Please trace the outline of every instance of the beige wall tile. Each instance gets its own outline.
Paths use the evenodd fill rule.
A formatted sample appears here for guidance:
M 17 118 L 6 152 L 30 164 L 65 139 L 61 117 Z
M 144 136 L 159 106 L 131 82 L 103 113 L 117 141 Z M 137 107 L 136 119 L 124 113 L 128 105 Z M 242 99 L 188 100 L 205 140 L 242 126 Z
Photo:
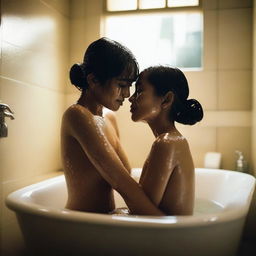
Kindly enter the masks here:
M 231 70 L 221 71 L 221 69 L 218 73 L 218 110 L 251 110 L 252 104 L 251 105 L 252 85 L 252 74 L 251 70 Z
M 136 122 L 136 123 L 131 120 L 130 105 L 126 100 L 123 107 L 116 112 L 116 116 L 120 133 L 121 143 L 128 157 L 130 163 L 132 167 L 142 167 L 144 163 L 151 148 L 154 138 L 153 134 L 149 126 L 140 122 Z
M 55 45 L 59 37 L 63 37 L 60 31 L 65 30 L 69 30 L 65 20 L 68 21 L 68 18 L 62 15 L 58 12 L 39 1 L 28 0 L 20 1 L 18 5 L 16 0 L 3 0 L 2 9 L 3 9 L 2 18 L 2 26 L 3 40 L 17 46 L 27 49 L 38 51 L 44 51 L 49 50 L 56 47 Z
M 76 19 L 75 18 L 70 21 L 70 30 L 71 34 L 70 39 L 70 56 L 69 63 L 70 61 L 69 68 L 70 71 L 71 66 L 76 63 L 82 63 L 85 51 L 87 48 L 89 44 L 86 38 L 88 33 L 87 34 L 86 27 L 86 23 L 85 19 L 82 18 Z M 77 89 L 73 86 L 72 87 L 69 79 L 68 81 L 67 92 L 68 94 L 73 93 L 75 93 Z
M 76 18 L 85 18 L 86 14 L 86 9 L 89 3 L 93 1 L 88 0 L 70 0 L 70 13 L 71 19 Z M 95 2 L 99 2 L 99 0 L 98 1 L 94 1 Z
M 252 99 L 253 103 L 252 104 L 253 108 L 252 113 L 252 148 L 251 146 L 252 151 L 251 156 L 252 154 L 253 168 L 255 176 L 256 176 L 256 133 L 256 66 L 254 63 L 253 68 L 253 82 L 252 86 L 253 90 L 252 95 Z M 253 45 L 255 48 L 256 42 L 256 8 L 253 9 Z M 253 62 L 256 63 L 256 52 L 254 47 L 253 54 Z M 254 7 L 256 6 L 256 0 L 254 0 L 253 3 L 254 3 Z M 256 220 L 255 222 L 255 227 L 256 225 Z
M 86 50 L 90 43 L 98 39 L 101 35 L 100 26 L 101 26 L 103 6 L 103 1 L 101 0 L 96 1 L 84 0 L 71 0 L 71 9 L 70 32 L 70 61 L 69 68 L 75 63 L 83 61 L 83 57 Z M 67 86 L 67 93 L 75 93 L 74 87 Z
M 252 7 L 253 6 L 252 2 L 254 1 L 250 0 L 241 0 L 243 1 L 239 0 L 218 0 L 218 6 L 220 9 L 224 8 L 228 8 L 230 9 L 235 8 L 239 8 Z
M 23 48 L 30 49 L 38 49 L 38 41 L 43 39 L 47 31 L 51 31 L 54 26 L 54 22 L 52 18 L 45 12 L 46 6 L 42 4 L 38 1 L 29 0 L 19 1 L 19 5 L 17 0 L 2 0 L 2 27 L 3 39 L 8 42 L 12 44 Z M 45 42 L 44 47 L 48 47 L 51 41 L 51 37 L 49 40 L 44 40 Z M 43 28 L 45 25 L 45 29 Z
M 3 172 L 3 180 L 5 181 L 18 178 L 38 175 L 60 169 L 61 165 L 60 156 L 60 131 L 61 119 L 64 108 L 65 100 L 64 94 L 60 94 L 53 91 L 34 86 L 30 86 L 2 78 L 1 85 L 3 94 L 1 96 L 2 101 L 8 104 L 15 113 L 15 121 L 6 120 L 9 130 L 9 137 L 1 139 L 0 152 L 1 171 Z
M 15 1 L 4 1 L 3 7 L 2 28 L 2 38 L 3 42 L 2 57 L 2 75 L 17 80 L 61 91 L 65 91 L 68 72 L 69 47 L 67 43 L 68 41 L 69 23 L 68 19 L 59 13 L 43 4 L 38 1 L 31 1 L 27 0 L 20 2 L 18 6 Z
M 70 0 L 39 0 L 43 3 L 61 13 L 61 14 L 66 16 L 69 17 L 70 13 Z
M 71 105 L 76 103 L 80 96 L 80 91 L 76 89 L 75 93 L 66 94 L 66 98 L 65 96 L 66 102 L 65 107 L 67 108 Z
M 129 161 L 132 167 L 136 168 L 137 167 L 143 167 L 145 161 L 151 149 L 152 145 L 154 141 L 154 137 L 152 132 L 148 125 L 141 123 L 134 123 L 136 124 L 131 124 L 133 125 L 129 127 L 129 131 L 123 127 L 124 124 L 120 126 L 119 125 L 120 129 L 121 142 L 123 146 L 124 150 L 128 156 Z
M 249 8 L 245 9 L 237 9 L 219 10 L 218 28 L 219 26 L 218 35 L 218 65 L 219 69 L 251 69 L 252 65 L 252 10 Z
M 75 63 L 79 62 L 79 63 L 83 62 L 84 53 L 87 48 L 89 44 L 88 40 L 86 39 L 87 35 L 86 27 L 86 23 L 85 19 L 81 18 L 77 19 L 78 18 L 75 18 L 70 21 L 70 29 L 71 33 L 70 42 L 70 48 L 71 52 L 70 57 L 70 61 L 71 63 Z
M 69 98 L 69 95 L 78 94 L 78 95 L 80 94 L 79 91 L 80 93 L 79 89 L 76 88 L 71 82 L 69 76 L 68 79 L 66 88 L 66 92 L 67 98 Z M 71 68 L 73 64 L 77 63 L 75 62 L 74 61 L 72 65 L 70 65 L 70 69 Z M 68 101 L 68 99 L 66 100 Z
M 219 127 L 221 128 L 217 128 L 217 151 L 222 153 L 223 159 L 222 164 L 222 168 L 225 169 L 235 170 L 237 157 L 235 153 L 236 150 L 242 151 L 246 160 L 250 163 L 251 163 L 250 145 L 251 145 L 251 128 L 249 127 Z
M 203 119 L 199 124 L 199 126 L 218 127 L 251 127 L 252 114 L 251 111 L 204 111 L 204 115 Z
M 66 70 L 67 65 L 62 69 L 62 65 L 56 51 L 52 56 L 54 58 L 50 58 L 50 56 L 42 53 L 35 52 L 17 47 L 9 43 L 3 42 L 2 67 L 2 76 L 5 77 L 33 85 L 52 89 L 60 92 L 64 92 L 66 88 L 66 83 L 68 76 L 67 68 Z M 66 64 L 68 59 L 65 59 Z
M 217 47 L 217 38 L 218 40 L 217 33 L 218 35 L 217 26 L 217 11 L 215 10 L 211 10 L 209 11 L 205 11 L 203 12 L 204 18 L 204 30 L 203 35 L 204 33 L 203 52 L 204 56 L 203 57 L 203 66 L 204 70 L 216 70 L 217 68 L 217 52 L 218 54 Z
M 186 126 L 181 124 L 177 124 L 178 129 L 183 135 L 187 140 L 189 144 L 195 167 L 204 167 L 204 161 L 205 153 L 208 152 L 215 152 L 216 150 L 216 128 L 214 127 L 201 127 L 197 124 L 192 126 Z
M 218 0 L 202 0 L 201 3 L 202 1 L 202 6 L 203 10 L 217 9 L 218 5 Z
M 217 74 L 216 71 L 200 71 L 196 72 L 185 72 L 189 85 L 190 95 L 189 93 L 189 98 L 194 98 L 198 100 L 201 104 L 203 106 L 204 110 L 215 110 L 217 107 L 217 97 L 216 82 L 216 78 Z

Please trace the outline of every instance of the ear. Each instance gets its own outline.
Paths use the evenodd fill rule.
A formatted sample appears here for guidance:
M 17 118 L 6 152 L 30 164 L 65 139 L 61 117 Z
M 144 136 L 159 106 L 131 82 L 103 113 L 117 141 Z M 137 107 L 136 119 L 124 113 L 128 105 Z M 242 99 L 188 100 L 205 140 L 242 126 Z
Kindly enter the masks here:
M 93 88 L 97 85 L 98 85 L 99 82 L 98 81 L 95 77 L 93 73 L 91 73 L 87 75 L 87 81 L 89 88 Z
M 163 96 L 162 104 L 161 105 L 163 109 L 165 109 L 170 108 L 174 100 L 174 96 L 173 92 L 169 91 L 169 92 L 164 95 L 166 96 Z

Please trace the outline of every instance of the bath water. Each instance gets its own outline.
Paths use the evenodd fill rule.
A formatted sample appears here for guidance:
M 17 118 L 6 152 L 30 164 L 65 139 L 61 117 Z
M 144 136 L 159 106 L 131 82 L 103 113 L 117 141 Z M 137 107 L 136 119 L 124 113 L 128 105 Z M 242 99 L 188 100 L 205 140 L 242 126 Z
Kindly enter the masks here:
M 197 215 L 209 214 L 218 213 L 224 210 L 224 206 L 217 202 L 216 201 L 203 199 L 198 198 L 195 200 L 194 215 L 199 216 Z
M 224 210 L 224 206 L 217 202 L 213 200 L 204 199 L 200 198 L 196 198 L 195 200 L 194 213 L 195 216 L 206 214 L 213 214 L 218 213 Z M 121 197 L 115 190 L 114 195 L 116 205 L 116 209 L 117 208 L 127 207 L 122 197 Z

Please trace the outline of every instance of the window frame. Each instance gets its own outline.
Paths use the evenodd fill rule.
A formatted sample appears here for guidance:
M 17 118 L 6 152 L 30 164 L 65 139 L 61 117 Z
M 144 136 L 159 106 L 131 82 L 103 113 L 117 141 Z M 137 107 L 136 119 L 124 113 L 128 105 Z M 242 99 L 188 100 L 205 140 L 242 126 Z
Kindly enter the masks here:
M 200 3 L 196 6 L 186 6 L 172 7 L 168 7 L 168 0 L 165 0 L 165 7 L 158 8 L 140 9 L 139 6 L 139 1 L 141 0 L 137 0 L 137 9 L 133 10 L 125 10 L 109 11 L 107 8 L 107 1 L 109 0 L 105 0 L 103 4 L 103 13 L 106 15 L 113 15 L 118 14 L 116 15 L 125 14 L 129 14 L 142 13 L 140 14 L 147 13 L 164 12 L 187 11 L 202 11 L 202 0 L 198 0 L 199 2 Z

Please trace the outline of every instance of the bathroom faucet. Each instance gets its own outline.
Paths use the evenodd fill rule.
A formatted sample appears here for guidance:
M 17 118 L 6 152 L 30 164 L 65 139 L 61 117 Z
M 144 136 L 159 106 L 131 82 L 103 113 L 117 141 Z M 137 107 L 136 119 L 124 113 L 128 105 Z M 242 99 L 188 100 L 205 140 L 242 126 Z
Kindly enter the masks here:
M 14 119 L 14 115 L 13 115 L 14 113 L 7 104 L 1 103 L 0 104 L 0 138 L 3 137 L 7 137 L 8 135 L 8 128 L 6 123 L 5 122 L 5 117 L 7 117 L 11 118 L 12 121 Z

